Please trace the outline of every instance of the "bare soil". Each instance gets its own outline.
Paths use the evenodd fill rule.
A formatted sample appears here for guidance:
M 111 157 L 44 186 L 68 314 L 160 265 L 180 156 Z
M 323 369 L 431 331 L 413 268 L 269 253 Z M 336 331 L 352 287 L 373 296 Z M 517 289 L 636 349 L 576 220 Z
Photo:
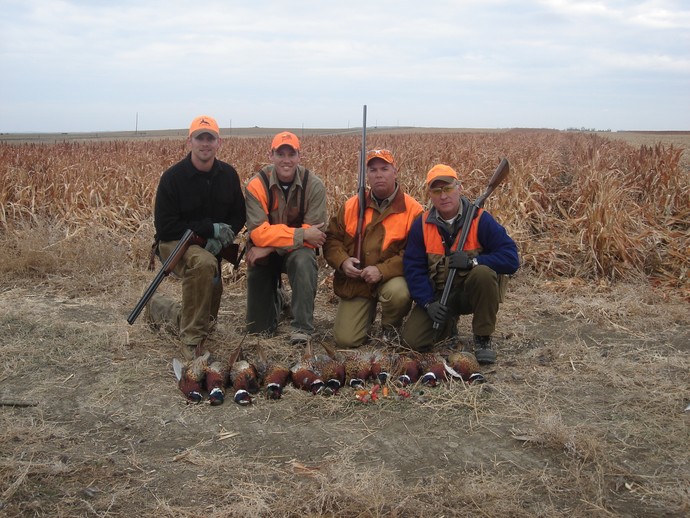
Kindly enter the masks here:
M 314 396 L 290 387 L 278 402 L 256 397 L 251 406 L 241 407 L 228 399 L 223 406 L 188 405 L 177 388 L 170 362 L 179 353 L 175 336 L 149 329 L 142 318 L 131 328 L 124 320 L 152 274 L 141 272 L 112 292 L 82 297 L 66 280 L 35 286 L 20 282 L 3 285 L 0 295 L 0 340 L 2 344 L 0 462 L 0 509 L 5 516 L 130 516 L 136 513 L 169 516 L 685 516 L 690 509 L 689 428 L 690 379 L 688 375 L 690 332 L 687 303 L 645 286 L 588 286 L 574 281 L 548 282 L 518 274 L 499 315 L 498 343 L 499 363 L 485 371 L 489 383 L 469 386 L 454 382 L 434 388 L 414 387 L 410 399 L 384 399 L 375 404 L 361 404 L 349 388 L 332 397 Z M 243 337 L 244 279 L 241 272 L 226 272 L 223 311 L 209 348 L 217 355 L 226 356 Z M 336 303 L 328 285 L 328 269 L 322 266 L 317 316 L 318 340 L 329 340 Z M 287 324 L 285 330 L 261 344 L 272 355 L 289 362 L 301 352 L 287 345 Z M 179 288 L 170 278 L 159 288 L 175 296 Z M 469 340 L 469 321 L 459 324 L 460 339 Z M 251 357 L 254 343 L 246 342 Z

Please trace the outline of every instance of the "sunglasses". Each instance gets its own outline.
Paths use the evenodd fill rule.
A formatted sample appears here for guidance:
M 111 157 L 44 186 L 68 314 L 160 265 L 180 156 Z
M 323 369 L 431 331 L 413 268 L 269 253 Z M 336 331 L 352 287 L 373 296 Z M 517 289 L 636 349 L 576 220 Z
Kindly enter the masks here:
M 431 188 L 429 190 L 430 195 L 433 197 L 439 197 L 443 194 L 449 195 L 454 192 L 456 188 L 456 184 L 450 184 L 443 187 Z

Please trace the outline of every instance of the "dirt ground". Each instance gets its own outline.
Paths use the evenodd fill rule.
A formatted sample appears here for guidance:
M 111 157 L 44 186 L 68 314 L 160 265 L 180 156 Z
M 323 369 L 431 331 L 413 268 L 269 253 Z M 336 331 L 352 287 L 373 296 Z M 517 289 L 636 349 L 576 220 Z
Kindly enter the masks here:
M 142 272 L 99 295 L 83 296 L 68 278 L 38 285 L 16 282 L 0 286 L 0 340 L 3 359 L 0 374 L 0 514 L 7 516 L 129 516 L 139 513 L 162 516 L 687 516 L 690 509 L 690 412 L 684 410 L 690 401 L 688 303 L 648 286 L 589 286 L 573 281 L 550 282 L 519 273 L 512 281 L 507 302 L 501 308 L 497 333 L 499 363 L 484 371 L 489 383 L 469 386 L 455 381 L 435 388 L 414 387 L 410 399 L 384 399 L 375 404 L 361 404 L 349 388 L 332 397 L 314 396 L 290 387 L 278 402 L 256 397 L 251 406 L 241 407 L 228 398 L 223 406 L 188 405 L 177 388 L 170 361 L 179 353 L 175 337 L 149 329 L 142 318 L 130 327 L 125 319 L 152 274 Z M 216 355 L 226 357 L 242 337 L 245 286 L 241 272 L 227 274 L 219 325 L 209 346 Z M 322 268 L 317 313 L 317 341 L 329 340 L 336 303 L 328 285 L 327 268 Z M 292 362 L 300 352 L 287 345 L 288 333 L 285 321 L 278 336 L 261 342 L 270 355 Z M 179 286 L 168 278 L 159 289 L 175 296 Z M 469 340 L 469 321 L 460 320 L 460 340 Z M 256 338 L 245 341 L 250 357 Z

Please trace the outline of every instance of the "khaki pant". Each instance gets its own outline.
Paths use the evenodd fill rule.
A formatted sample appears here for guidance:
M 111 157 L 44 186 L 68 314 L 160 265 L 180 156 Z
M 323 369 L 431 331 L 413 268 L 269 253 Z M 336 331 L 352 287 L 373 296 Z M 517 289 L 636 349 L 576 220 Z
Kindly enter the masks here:
M 173 270 L 175 275 L 181 278 L 182 286 L 182 300 L 181 304 L 163 295 L 155 294 L 148 304 L 149 319 L 155 324 L 168 324 L 179 330 L 180 340 L 186 345 L 197 345 L 207 337 L 212 320 L 217 319 L 223 289 L 218 260 L 211 253 L 196 245 L 191 245 Z M 160 242 L 159 248 L 161 258 L 164 262 L 177 245 L 177 241 Z
M 304 246 L 281 256 L 276 253 L 269 254 L 267 264 L 256 264 L 247 269 L 247 308 L 246 319 L 248 332 L 273 334 L 277 328 L 279 318 L 283 305 L 282 295 L 279 289 L 282 273 L 286 273 L 292 291 L 291 310 L 293 317 L 291 324 L 293 331 L 310 335 L 314 332 L 313 322 L 314 302 L 316 296 L 318 269 L 315 250 Z
M 341 299 L 338 306 L 334 327 L 334 336 L 337 346 L 343 348 L 356 348 L 365 343 L 376 315 L 377 302 L 381 304 L 381 325 L 383 329 L 390 328 L 400 329 L 404 318 L 409 312 L 411 305 L 411 298 L 404 277 L 393 277 L 379 286 L 376 299 L 361 297 L 349 299 Z
M 402 334 L 403 341 L 411 348 L 417 350 L 423 350 L 431 347 L 436 341 L 440 341 L 450 337 L 458 316 L 472 314 L 472 334 L 483 336 L 490 336 L 494 333 L 501 293 L 497 274 L 490 267 L 479 265 L 466 273 L 458 271 L 455 278 L 453 291 L 451 291 L 447 304 L 449 315 L 445 325 L 437 333 L 433 328 L 433 322 L 423 307 L 415 306 L 406 322 Z M 437 292 L 437 299 L 441 298 L 441 292 Z

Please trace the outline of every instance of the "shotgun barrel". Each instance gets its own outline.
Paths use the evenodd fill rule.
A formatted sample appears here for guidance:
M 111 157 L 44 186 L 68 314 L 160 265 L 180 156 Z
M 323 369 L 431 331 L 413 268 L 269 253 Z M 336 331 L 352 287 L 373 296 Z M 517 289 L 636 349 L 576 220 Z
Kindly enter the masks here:
M 354 256 L 359 262 L 359 268 L 364 267 L 363 246 L 364 221 L 366 208 L 366 128 L 367 106 L 363 105 L 363 112 L 362 139 L 360 157 L 360 163 L 358 181 L 358 191 L 357 191 L 359 206 L 358 218 L 355 236 L 355 247 Z
M 184 234 L 153 280 L 148 287 L 135 307 L 129 315 L 127 321 L 130 325 L 134 324 L 139 315 L 149 301 L 164 278 L 168 276 L 173 270 L 186 251 L 195 235 L 192 230 L 188 229 Z

